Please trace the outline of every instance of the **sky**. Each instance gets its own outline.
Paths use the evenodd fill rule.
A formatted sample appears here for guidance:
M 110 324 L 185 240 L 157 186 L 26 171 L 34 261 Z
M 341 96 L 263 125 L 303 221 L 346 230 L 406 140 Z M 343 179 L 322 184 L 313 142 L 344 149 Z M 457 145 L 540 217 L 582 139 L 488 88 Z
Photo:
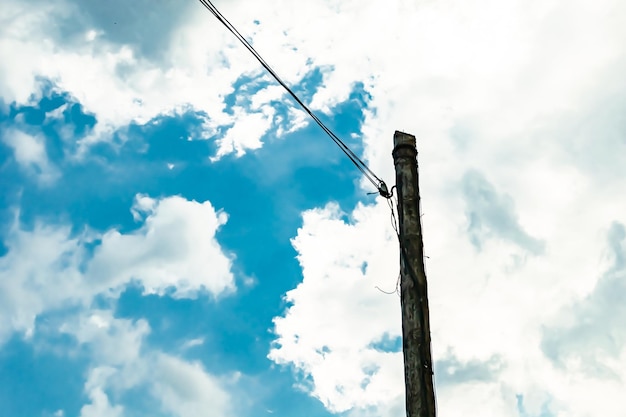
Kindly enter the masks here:
M 222 25 L 196 1 L 3 0 L 0 12 L 0 417 L 290 417 L 403 417 L 404 389 L 399 296 L 395 293 L 399 254 L 388 205 L 350 162 Z M 626 197 L 626 4 L 621 0 L 341 0 L 216 0 L 215 4 L 317 115 L 391 186 L 395 180 L 391 151 L 395 129 L 416 135 L 438 415 L 444 416 L 523 417 L 624 417 L 626 408 Z

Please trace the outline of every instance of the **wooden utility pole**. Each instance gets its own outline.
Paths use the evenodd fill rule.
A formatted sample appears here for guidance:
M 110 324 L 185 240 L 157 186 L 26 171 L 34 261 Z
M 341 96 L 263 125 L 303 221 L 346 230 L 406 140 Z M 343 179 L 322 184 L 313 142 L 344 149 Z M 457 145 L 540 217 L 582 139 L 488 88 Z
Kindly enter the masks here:
M 435 400 L 433 384 L 433 376 L 427 285 L 423 259 L 423 246 L 420 213 L 420 200 L 418 178 L 416 141 L 415 136 L 397 131 L 394 135 L 394 144 L 393 155 L 396 174 L 396 184 L 398 203 L 399 229 L 401 260 L 401 297 L 404 363 L 406 394 L 406 417 L 435 417 Z

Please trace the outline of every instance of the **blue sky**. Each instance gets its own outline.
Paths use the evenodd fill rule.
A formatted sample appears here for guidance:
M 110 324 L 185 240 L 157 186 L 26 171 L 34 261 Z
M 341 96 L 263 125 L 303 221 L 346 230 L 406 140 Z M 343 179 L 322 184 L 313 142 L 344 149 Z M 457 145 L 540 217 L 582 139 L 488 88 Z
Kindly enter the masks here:
M 340 151 L 197 1 L 55 2 L 8 0 L 0 19 L 0 416 L 111 417 L 350 416 L 404 416 L 399 298 L 379 290 L 393 291 L 398 275 L 398 252 L 387 206 Z M 314 0 L 304 3 L 233 0 L 216 4 L 323 121 L 391 185 L 394 177 L 391 151 L 393 132 L 400 129 L 417 136 L 438 409 L 441 414 L 528 417 L 623 415 L 626 409 L 617 399 L 626 388 L 626 340 L 623 299 L 626 294 L 626 166 L 624 7 L 620 1 L 438 1 L 422 3 Z
M 133 282 L 133 276 L 110 296 L 95 294 L 88 308 L 104 308 L 118 320 L 145 320 L 151 330 L 145 341 L 151 349 L 177 352 L 188 341 L 198 341 L 184 355 L 185 359 L 201 361 L 207 370 L 219 374 L 240 371 L 252 380 L 242 384 L 269 384 L 273 389 L 261 390 L 254 406 L 286 414 L 300 410 L 304 400 L 316 415 L 325 415 L 322 406 L 295 390 L 286 397 L 281 393 L 293 383 L 284 370 L 272 367 L 266 357 L 272 340 L 272 319 L 284 310 L 283 294 L 297 284 L 301 275 L 290 240 L 301 223 L 300 213 L 311 206 L 322 205 L 329 199 L 349 206 L 368 197 L 356 187 L 358 175 L 330 141 L 321 136 L 316 126 L 308 126 L 279 139 L 272 139 L 276 128 L 267 133 L 267 144 L 257 152 L 238 157 L 228 156 L 213 163 L 209 159 L 216 151 L 215 141 L 200 140 L 195 136 L 203 116 L 192 110 L 155 118 L 142 125 L 129 125 L 122 137 L 93 147 L 78 161 L 68 161 L 73 149 L 57 133 L 60 128 L 71 129 L 73 138 L 80 140 L 98 122 L 96 116 L 89 114 L 66 92 L 44 86 L 44 95 L 30 106 L 10 105 L 2 119 L 9 136 L 17 125 L 22 132 L 38 137 L 56 177 L 48 183 L 41 165 L 20 164 L 9 147 L 3 146 L 3 185 L 5 229 L 4 256 L 17 249 L 12 244 L 12 227 L 28 233 L 36 230 L 41 222 L 69 228 L 67 238 L 86 234 L 100 235 L 114 229 L 122 234 L 131 234 L 141 227 L 141 220 L 134 219 L 131 210 L 138 194 L 155 199 L 178 198 L 182 201 L 208 201 L 229 219 L 214 235 L 229 265 L 236 293 L 213 298 L 208 290 L 176 299 L 173 288 L 163 287 L 159 295 L 146 294 L 141 283 Z M 7 352 L 12 352 L 3 359 L 7 409 L 16 415 L 63 409 L 71 416 L 79 412 L 83 395 L 82 376 L 88 369 L 88 354 L 63 355 L 57 352 L 81 350 L 74 339 L 65 337 L 53 342 L 56 355 L 46 349 L 39 353 L 16 334 L 8 340 Z M 348 99 L 334 107 L 335 120 L 327 121 L 334 131 L 345 136 L 358 132 L 368 100 L 362 86 L 356 84 Z M 35 332 L 49 320 L 60 323 L 76 313 L 74 303 L 67 299 L 58 308 L 69 312 L 41 312 L 33 324 Z M 77 383 L 64 399 L 47 386 L 51 381 L 65 379 L 65 365 L 75 370 Z M 23 386 L 19 383 L 13 391 L 10 381 L 23 379 L 27 386 L 39 386 L 42 402 L 23 402 Z M 254 85 L 251 94 L 267 85 L 242 77 L 224 103 L 232 102 L 242 88 Z M 89 262 L 102 245 L 101 237 L 84 244 L 86 252 L 83 262 Z M 129 412 L 139 415 L 145 412 L 145 401 L 123 403 Z M 312 72 L 310 87 L 314 92 L 321 79 Z M 275 103 L 278 115 L 288 112 L 285 104 Z M 195 243 L 170 241 L 162 249 L 174 246 Z M 24 375 L 32 360 L 37 364 L 31 375 Z M 226 104 L 225 112 L 230 112 L 233 106 Z M 243 403 L 243 412 L 252 405 Z M 209 260 L 203 267 L 213 268 Z M 48 116 L 57 110 L 58 117 Z

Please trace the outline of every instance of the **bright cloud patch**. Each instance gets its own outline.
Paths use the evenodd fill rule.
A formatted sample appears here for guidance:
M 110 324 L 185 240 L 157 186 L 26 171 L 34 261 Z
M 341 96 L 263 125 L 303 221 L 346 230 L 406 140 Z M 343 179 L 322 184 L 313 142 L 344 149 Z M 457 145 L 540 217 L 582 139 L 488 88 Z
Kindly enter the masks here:
M 231 260 L 224 254 L 215 238 L 215 232 L 227 221 L 226 213 L 216 212 L 209 202 L 200 203 L 177 197 L 170 197 L 158 200 L 138 195 L 133 211 L 138 221 L 143 221 L 143 225 L 136 231 L 127 233 L 112 230 L 101 235 L 86 231 L 75 236 L 70 227 L 37 223 L 32 230 L 24 230 L 17 220 L 5 241 L 8 251 L 0 260 L 0 312 L 0 341 L 15 331 L 32 333 L 35 319 L 40 313 L 72 305 L 88 305 L 97 294 L 117 293 L 132 282 L 140 283 L 146 292 L 161 294 L 169 292 L 175 297 L 195 297 L 200 292 L 207 292 L 216 296 L 234 289 L 233 277 L 230 271 Z M 89 248 L 95 246 L 91 255 Z
M 229 396 L 222 386 L 219 380 L 206 372 L 201 364 L 197 362 L 188 362 L 169 355 L 161 354 L 156 357 L 156 370 L 154 374 L 154 382 L 153 395 L 162 402 L 162 408 L 167 412 L 180 417 L 194 417 L 198 416 L 221 417 L 227 415 L 230 400 Z
M 16 161 L 24 172 L 33 177 L 41 183 L 45 184 L 54 181 L 60 174 L 57 168 L 49 161 L 45 146 L 45 138 L 40 135 L 31 135 L 20 130 L 16 129 L 8 129 L 0 134 L 3 142 L 13 150 L 14 156 Z
M 211 17 L 198 2 L 192 2 L 182 6 L 173 2 L 151 3 L 125 4 L 126 12 L 118 12 L 113 5 L 104 9 L 97 3 L 91 5 L 75 4 L 71 1 L 57 3 L 53 6 L 34 0 L 28 2 L 10 1 L 2 7 L 11 18 L 2 19 L 0 27 L 0 55 L 14 57 L 0 62 L 0 95 L 6 103 L 28 103 L 40 93 L 40 79 L 46 79 L 79 101 L 98 121 L 88 136 L 81 141 L 80 152 L 97 142 L 111 141 L 116 131 L 134 123 L 143 124 L 159 116 L 190 107 L 206 115 L 205 131 L 213 133 L 222 128 L 229 131 L 219 140 L 215 160 L 231 153 L 241 154 L 262 147 L 260 139 L 272 124 L 273 112 L 270 103 L 285 93 L 275 85 L 254 95 L 251 112 L 238 110 L 232 118 L 223 99 L 230 94 L 241 75 L 246 74 L 251 80 L 262 74 L 261 67 L 233 37 L 218 25 L 206 26 Z M 294 82 L 300 80 L 313 66 L 304 56 L 290 62 L 290 75 Z M 303 125 L 299 120 L 289 121 L 297 114 L 287 113 L 284 122 L 287 130 Z M 146 9 L 152 10 L 148 24 L 145 14 Z M 183 20 L 185 25 L 175 25 Z
M 71 237 L 69 228 L 40 225 L 36 225 L 33 230 L 23 230 L 16 224 L 5 242 L 8 251 L 0 260 L 0 297 L 2 301 L 0 305 L 0 344 L 14 331 L 22 331 L 32 335 L 35 317 L 44 311 L 61 307 L 68 301 L 77 303 L 86 296 L 87 283 L 80 271 L 81 262 L 86 256 L 85 245 L 82 239 Z
M 583 247 L 559 245 L 571 238 L 565 229 L 548 235 L 549 252 L 518 261 L 520 250 L 516 242 L 486 245 L 478 254 L 463 228 L 463 219 L 458 220 L 458 235 L 440 244 L 434 226 L 438 223 L 445 229 L 450 226 L 441 220 L 447 210 L 436 199 L 429 204 L 431 210 L 440 205 L 440 213 L 427 211 L 429 232 L 425 235 L 430 298 L 438 408 L 440 413 L 458 417 L 466 415 L 466 409 L 483 410 L 485 416 L 589 415 L 600 408 L 604 415 L 619 417 L 625 409 L 614 403 L 597 403 L 603 392 L 615 394 L 624 388 L 624 335 L 620 311 L 626 250 L 623 225 L 614 222 L 608 230 L 608 258 L 603 273 L 594 272 L 603 253 L 595 250 L 589 258 L 578 259 Z M 323 208 L 305 212 L 302 227 L 293 241 L 304 275 L 303 282 L 285 296 L 289 305 L 284 315 L 275 319 L 276 342 L 268 357 L 277 363 L 292 366 L 302 388 L 323 402 L 334 413 L 349 411 L 353 416 L 402 415 L 403 389 L 399 299 L 374 290 L 375 285 L 390 287 L 397 269 L 397 243 L 387 222 L 388 209 L 384 204 L 356 207 L 349 222 L 335 204 Z M 584 229 L 585 237 L 603 228 L 600 219 Z M 458 194 L 464 193 L 465 179 L 458 183 Z M 586 240 L 600 247 L 604 238 Z M 502 208 L 496 198 L 490 206 L 495 210 Z M 582 391 L 587 389 L 595 400 L 591 403 Z
M 364 411 L 373 406 L 382 406 L 403 396 L 403 369 L 396 341 L 400 334 L 400 321 L 399 300 L 397 296 L 384 294 L 376 286 L 393 290 L 397 278 L 398 268 L 394 263 L 397 258 L 397 240 L 385 219 L 389 209 L 384 206 L 367 207 L 359 205 L 354 212 L 351 223 L 346 223 L 338 205 L 330 204 L 324 208 L 305 212 L 302 227 L 293 241 L 304 276 L 303 282 L 295 289 L 287 293 L 286 301 L 291 304 L 283 317 L 275 318 L 275 331 L 278 337 L 269 357 L 277 363 L 293 365 L 305 378 L 303 386 L 335 413 L 357 408 Z
M 150 407 L 144 408 L 139 412 L 160 416 L 196 417 L 196 416 L 221 417 L 229 415 L 230 398 L 224 388 L 225 384 L 216 377 L 206 372 L 202 365 L 152 348 L 145 340 L 151 329 L 144 320 L 133 321 L 115 318 L 109 310 L 95 310 L 61 326 L 61 331 L 75 337 L 81 348 L 90 352 L 91 362 L 89 373 L 84 389 L 90 401 L 82 407 L 80 417 L 120 416 L 133 415 L 137 412 L 136 406 L 127 394 L 135 392 L 149 400 Z
M 245 109 L 238 107 L 234 108 L 235 115 L 233 119 L 233 125 L 222 138 L 217 141 L 218 145 L 218 150 L 216 155 L 212 160 L 217 160 L 228 154 L 234 153 L 238 156 L 242 156 L 247 150 L 259 149 L 262 146 L 261 137 L 271 128 L 274 111 L 271 107 L 265 106 L 261 112 L 248 113 Z
M 161 200 L 157 200 L 139 195 L 133 208 L 135 219 L 144 221 L 143 227 L 137 231 L 127 234 L 122 234 L 114 230 L 103 235 L 89 267 L 89 274 L 98 282 L 124 283 L 134 279 L 140 282 L 147 293 L 163 294 L 171 288 L 175 297 L 185 297 L 194 296 L 197 291 L 204 289 L 216 295 L 233 288 L 233 277 L 230 271 L 231 260 L 224 254 L 215 238 L 215 234 L 220 226 L 226 223 L 227 215 L 223 212 L 217 213 L 209 202 L 199 203 L 179 197 L 171 197 Z

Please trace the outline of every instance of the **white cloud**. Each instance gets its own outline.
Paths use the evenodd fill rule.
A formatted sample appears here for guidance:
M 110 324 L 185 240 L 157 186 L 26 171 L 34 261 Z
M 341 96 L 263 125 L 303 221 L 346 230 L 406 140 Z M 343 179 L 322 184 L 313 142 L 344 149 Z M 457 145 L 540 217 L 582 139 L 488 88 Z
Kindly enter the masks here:
M 32 335 L 35 317 L 44 311 L 61 307 L 67 303 L 77 303 L 82 295 L 81 289 L 85 284 L 79 271 L 81 260 L 85 257 L 84 242 L 79 238 L 71 238 L 69 227 L 54 227 L 38 224 L 31 230 L 22 230 L 16 223 L 5 240 L 9 252 L 0 258 L 0 297 L 2 301 L 0 308 L 2 312 L 0 322 L 0 342 L 4 342 L 15 329 Z
M 205 341 L 204 338 L 195 338 L 186 341 L 182 344 L 181 348 L 183 351 L 186 350 L 190 349 L 194 347 L 201 346 L 203 345 Z
M 96 363 L 106 364 L 107 368 L 102 368 L 94 371 L 90 377 L 93 382 L 87 384 L 87 388 L 91 390 L 91 385 L 101 386 L 117 366 L 132 363 L 140 357 L 143 340 L 150 332 L 149 324 L 143 320 L 134 321 L 114 318 L 112 312 L 107 310 L 88 310 L 88 313 L 84 313 L 73 321 L 63 324 L 60 329 L 61 332 L 72 334 L 79 344 L 91 346 L 94 351 L 92 358 Z
M 248 150 L 258 149 L 262 147 L 261 137 L 268 131 L 272 125 L 275 111 L 272 107 L 264 106 L 260 112 L 250 113 L 240 106 L 234 107 L 233 125 L 228 130 L 222 138 L 217 141 L 218 149 L 216 155 L 210 159 L 215 161 L 226 155 L 233 153 L 237 156 L 242 156 Z
M 367 141 L 380 141 L 381 133 L 398 127 L 434 140 L 459 121 L 470 120 L 500 138 L 509 131 L 526 131 L 543 122 L 536 115 L 552 116 L 570 110 L 605 78 L 607 67 L 623 58 L 618 41 L 623 33 L 618 16 L 621 3 L 615 0 L 562 2 L 482 1 L 470 5 L 454 0 L 414 4 L 398 1 L 381 9 L 376 2 L 345 1 L 335 6 L 322 1 L 296 7 L 283 0 L 270 6 L 261 1 L 241 7 L 238 1 L 222 5 L 224 11 L 290 85 L 298 82 L 313 67 L 326 68 L 323 86 L 313 99 L 314 108 L 327 109 L 348 96 L 352 82 L 362 81 L 373 97 L 377 109 Z M 197 2 L 182 9 L 164 1 L 154 15 L 164 17 L 155 27 L 165 28 L 155 36 L 136 37 L 139 32 L 153 29 L 143 26 L 105 27 L 111 23 L 95 14 L 104 29 L 85 28 L 85 32 L 103 30 L 105 34 L 90 41 L 62 42 L 55 22 L 62 19 L 80 21 L 78 8 L 71 1 L 31 8 L 21 2 L 8 2 L 0 51 L 20 62 L 20 69 L 5 61 L 0 94 L 9 101 L 25 102 L 35 90 L 35 75 L 53 79 L 96 115 L 99 121 L 91 140 L 105 139 L 110 130 L 134 120 L 140 122 L 188 104 L 209 114 L 206 130 L 230 124 L 228 115 L 223 112 L 223 97 L 232 91 L 232 85 L 241 74 L 261 73 L 259 65 Z M 239 143 L 240 150 L 258 148 L 257 140 Z M 226 139 L 222 153 L 239 151 Z M 319 31 L 320 21 L 330 27 L 351 29 Z M 268 103 L 276 95 L 270 94 L 254 106 Z M 370 158 L 381 147 L 368 148 Z M 386 142 L 380 150 L 387 154 L 390 145 Z M 610 76 L 621 84 L 618 71 Z M 158 59 L 147 50 L 160 50 Z
M 136 219 L 145 221 L 143 227 L 134 232 L 122 234 L 115 230 L 110 231 L 102 236 L 102 243 L 96 250 L 88 270 L 89 276 L 101 283 L 116 286 L 134 279 L 141 283 L 147 293 L 163 294 L 172 288 L 174 297 L 193 297 L 199 290 L 205 290 L 217 296 L 226 291 L 232 291 L 234 287 L 232 273 L 230 272 L 231 260 L 224 254 L 215 238 L 216 231 L 227 221 L 227 213 L 215 211 L 210 202 L 200 203 L 186 200 L 181 197 L 170 197 L 160 200 L 156 200 L 139 194 L 133 207 L 133 213 Z
M 286 134 L 294 132 L 298 130 L 307 126 L 310 120 L 308 115 L 303 111 L 292 107 L 287 111 L 290 113 L 289 124 L 284 128 L 280 124 L 277 130 L 276 136 L 281 137 Z M 282 122 L 282 120 L 279 121 Z
M 107 416 L 122 417 L 124 409 L 122 405 L 111 405 L 108 394 L 104 391 L 103 386 L 106 385 L 107 381 L 116 374 L 117 369 L 110 366 L 100 366 L 92 369 L 85 384 L 85 390 L 91 402 L 84 405 L 81 409 L 80 417 L 103 417 Z M 100 338 L 99 343 L 105 342 L 105 347 L 111 351 L 111 346 L 106 346 L 106 339 Z M 118 346 L 123 346 L 122 350 L 127 347 L 122 344 Z M 109 328 L 108 322 L 106 328 Z M 126 333 L 124 336 L 128 336 Z
M 373 98 L 364 124 L 365 153 L 374 171 L 390 182 L 394 176 L 391 161 L 392 134 L 397 128 L 418 137 L 426 263 L 428 270 L 434 357 L 442 362 L 450 354 L 461 369 L 438 379 L 438 402 L 441 415 L 518 415 L 516 395 L 523 395 L 523 406 L 530 415 L 539 415 L 544 407 L 554 415 L 583 416 L 599 412 L 618 417 L 625 412 L 621 405 L 604 401 L 608 392 L 624 391 L 623 342 L 612 356 L 600 351 L 598 361 L 618 377 L 589 376 L 580 370 L 582 363 L 576 348 L 585 337 L 565 325 L 564 336 L 554 335 L 555 344 L 569 362 L 567 368 L 560 368 L 543 353 L 544 325 L 555 317 L 577 320 L 569 308 L 592 294 L 607 267 L 602 259 L 606 228 L 614 221 L 624 223 L 626 210 L 626 143 L 623 139 L 625 102 L 617 97 L 626 93 L 626 57 L 621 40 L 626 36 L 622 18 L 625 5 L 618 1 L 482 1 L 470 3 L 450 0 L 419 3 L 395 2 L 382 9 L 374 2 L 346 2 L 333 6 L 317 4 L 322 12 L 306 15 L 311 26 L 323 15 L 326 26 L 354 29 L 324 32 L 306 42 L 312 31 L 291 15 L 290 35 L 302 41 L 301 49 L 316 50 L 316 63 L 334 63 L 334 70 L 325 75 L 326 86 L 362 81 Z M 337 275 L 338 268 L 364 252 L 360 239 L 339 239 L 316 228 L 308 213 L 295 242 L 303 268 L 304 282 L 286 296 L 294 304 L 276 321 L 277 341 L 286 346 L 269 354 L 276 362 L 290 364 L 314 379 L 307 389 L 335 412 L 353 406 L 352 415 L 402 414 L 401 400 L 393 399 L 364 411 L 361 391 L 334 389 L 347 378 L 342 365 L 325 380 L 320 377 L 324 364 L 316 350 L 342 339 L 342 331 L 355 338 L 352 351 L 339 361 L 345 367 L 369 358 L 357 338 L 370 330 L 358 313 L 360 302 L 369 304 L 369 298 L 358 291 L 320 296 L 318 287 L 327 284 L 323 277 Z M 398 257 L 383 255 L 390 244 L 372 233 L 373 254 L 392 271 Z M 317 108 L 346 97 L 345 89 L 331 86 L 317 94 Z M 484 217 L 478 237 L 488 237 L 479 249 L 470 244 L 471 213 Z M 494 198 L 484 206 L 471 191 L 487 190 Z M 369 209 L 378 217 L 370 223 L 388 224 L 383 210 Z M 607 301 L 599 295 L 590 297 L 595 310 Z M 488 372 L 494 357 L 503 363 L 498 372 Z M 602 330 L 601 335 L 622 341 L 613 330 Z M 381 307 L 368 318 L 376 320 L 388 310 Z M 350 227 L 366 231 L 368 221 Z M 399 325 L 397 317 L 389 319 L 388 328 Z M 326 311 L 332 311 L 338 324 L 327 319 Z M 298 239 L 310 235 L 309 244 L 301 245 Z M 477 370 L 490 377 L 478 377 L 468 370 Z M 484 188 L 468 181 L 479 177 Z M 335 218 L 337 231 L 347 226 Z M 393 380 L 400 391 L 402 378 Z M 331 6 L 343 13 L 329 13 Z
M 113 131 L 132 122 L 144 123 L 158 115 L 189 107 L 207 114 L 205 130 L 213 133 L 218 126 L 241 125 L 246 128 L 233 128 L 220 142 L 217 158 L 232 152 L 239 154 L 261 147 L 259 139 L 268 128 L 272 118 L 270 102 L 277 99 L 278 89 L 273 86 L 256 96 L 254 104 L 261 112 L 232 118 L 225 111 L 224 97 L 233 91 L 233 85 L 241 75 L 261 75 L 261 67 L 235 39 L 196 1 L 186 7 L 170 2 L 159 3 L 144 25 L 137 26 L 137 20 L 128 21 L 128 16 L 121 14 L 115 17 L 121 25 L 111 25 L 115 8 L 98 12 L 99 5 L 92 5 L 86 9 L 72 1 L 59 2 L 52 6 L 45 3 L 32 7 L 22 2 L 10 1 L 4 7 L 7 18 L 2 20 L 0 55 L 7 57 L 0 65 L 0 96 L 7 102 L 26 103 L 39 94 L 37 80 L 41 78 L 52 80 L 57 87 L 74 97 L 98 119 L 94 130 L 82 142 L 79 152 L 84 152 L 91 143 L 109 139 Z M 59 27 L 84 26 L 94 19 L 102 28 L 86 28 L 87 37 L 61 33 Z M 124 4 L 125 8 L 138 9 L 131 12 L 140 15 L 148 4 Z M 303 62 L 295 74 L 296 81 L 306 74 L 308 66 Z M 148 31 L 153 35 L 136 38 L 138 33 Z M 292 62 L 306 61 L 304 57 Z M 172 25 L 173 21 L 185 23 Z
M 488 363 L 495 355 L 501 358 L 503 370 L 490 381 L 458 381 L 458 373 L 438 392 L 441 414 L 507 415 L 514 412 L 515 393 L 523 393 L 525 408 L 535 416 L 544 404 L 556 415 L 581 416 L 600 412 L 608 416 L 623 416 L 620 405 L 602 399 L 617 398 L 625 390 L 619 378 L 587 377 L 579 371 L 576 336 L 556 341 L 573 373 L 559 368 L 542 353 L 542 325 L 555 317 L 574 320 L 576 309 L 567 309 L 588 297 L 595 306 L 604 299 L 592 296 L 607 267 L 601 257 L 605 231 L 614 220 L 624 223 L 626 160 L 623 137 L 626 58 L 623 46 L 625 3 L 619 0 L 480 1 L 390 2 L 382 9 L 376 1 L 308 2 L 280 2 L 226 3 L 223 10 L 287 81 L 295 84 L 312 66 L 327 68 L 323 87 L 314 97 L 314 107 L 325 110 L 346 98 L 352 82 L 362 81 L 372 98 L 363 129 L 366 156 L 375 172 L 392 182 L 391 135 L 396 128 L 418 136 L 427 261 L 430 284 L 434 357 L 445 359 L 450 351 L 459 364 Z M 16 1 L 7 4 L 0 39 L 0 54 L 14 58 L 0 63 L 0 96 L 23 103 L 35 89 L 35 75 L 50 77 L 98 116 L 99 124 L 91 140 L 99 140 L 116 127 L 133 120 L 142 121 L 186 103 L 207 113 L 206 131 L 248 119 L 252 121 L 245 132 L 230 132 L 221 153 L 258 149 L 269 115 L 239 113 L 235 119 L 223 111 L 224 101 L 238 75 L 258 73 L 257 63 L 216 23 L 208 36 L 207 23 L 214 21 L 195 7 L 183 26 L 167 29 L 171 36 L 160 61 L 151 60 L 129 42 L 108 42 L 105 36 L 66 48 L 45 35 L 60 12 L 71 15 L 71 7 L 42 6 L 26 13 L 27 7 Z M 275 325 L 282 346 L 271 351 L 273 360 L 292 364 L 313 377 L 312 393 L 333 410 L 343 410 L 360 403 L 364 395 L 359 383 L 372 353 L 367 342 L 386 328 L 397 330 L 398 322 L 384 317 L 393 309 L 393 296 L 374 303 L 366 289 L 358 290 L 359 256 L 384 266 L 376 276 L 385 276 L 395 263 L 391 241 L 371 239 L 374 249 L 364 248 L 362 230 L 388 223 L 383 208 L 356 209 L 371 214 L 372 220 L 345 226 L 329 208 L 308 217 L 296 243 L 304 267 L 304 283 L 288 295 L 294 304 Z M 478 251 L 467 238 L 469 197 L 462 194 L 462 177 L 469 172 L 478 172 L 498 195 L 510 195 L 516 212 L 515 225 L 523 235 L 545 243 L 545 252 L 533 257 L 510 240 L 487 239 Z M 70 244 L 61 230 L 49 229 L 44 236 L 43 264 L 56 268 L 59 254 L 48 247 L 55 242 Z M 401 413 L 393 399 L 384 405 L 374 392 L 365 402 L 378 409 L 355 409 L 353 413 Z M 623 379 L 622 350 L 616 355 L 597 358 Z M 341 232 L 358 236 L 357 241 L 335 238 L 335 233 L 315 228 L 328 223 Z M 380 309 L 366 317 L 376 324 L 371 330 L 359 313 L 367 304 Z M 334 293 L 326 285 L 329 276 L 346 276 Z M 165 291 L 167 273 L 148 285 L 155 291 Z M 36 309 L 14 315 L 22 327 Z M 325 367 L 324 354 L 338 366 L 335 371 Z M 397 375 L 389 386 L 402 389 Z M 137 273 L 128 267 L 119 277 Z M 147 234 L 130 237 L 149 242 Z M 347 339 L 353 332 L 356 340 L 352 346 Z M 31 297 L 35 307 L 44 298 Z
M 221 417 L 230 415 L 231 399 L 225 388 L 225 382 L 210 374 L 198 362 L 192 362 L 163 352 L 148 345 L 145 340 L 150 330 L 148 324 L 142 320 L 134 321 L 114 317 L 110 310 L 93 310 L 85 312 L 75 320 L 67 322 L 61 327 L 61 331 L 73 335 L 82 346 L 89 349 L 91 364 L 89 375 L 84 388 L 91 402 L 81 408 L 81 417 L 123 416 L 125 408 L 130 408 L 116 402 L 122 401 L 124 394 L 132 389 L 145 391 L 151 397 L 152 409 L 141 411 L 159 415 L 186 417 Z
M 47 225 L 39 222 L 30 230 L 24 229 L 17 219 L 4 241 L 8 251 L 0 260 L 0 343 L 14 331 L 32 334 L 36 317 L 42 313 L 78 305 L 88 306 L 96 295 L 113 296 L 133 282 L 141 284 L 146 292 L 160 294 L 170 293 L 173 297 L 194 298 L 201 294 L 210 294 L 215 297 L 235 290 L 230 259 L 223 252 L 215 237 L 218 228 L 227 222 L 227 214 L 215 211 L 210 202 L 199 203 L 178 197 L 168 197 L 158 200 L 139 195 L 133 208 L 137 220 L 142 222 L 140 229 L 127 233 L 111 230 L 101 235 L 94 232 L 74 234 L 69 226 Z M 86 247 L 95 245 L 94 253 L 90 254 Z
M 298 259 L 303 269 L 304 281 L 286 295 L 286 300 L 292 305 L 283 317 L 275 318 L 276 344 L 268 356 L 279 364 L 293 364 L 297 370 L 311 378 L 311 392 L 333 412 L 340 412 L 352 409 L 381 405 L 402 395 L 403 369 L 400 361 L 401 353 L 386 351 L 376 345 L 385 339 L 396 339 L 400 334 L 398 296 L 381 293 L 376 287 L 394 287 L 399 269 L 385 259 L 397 259 L 396 239 L 385 221 L 380 223 L 381 214 L 387 215 L 383 206 L 366 207 L 358 206 L 353 214 L 353 224 L 345 224 L 338 206 L 330 204 L 323 209 L 309 211 L 304 214 L 303 225 L 293 243 L 299 254 Z
M 221 417 L 228 414 L 230 398 L 221 386 L 218 380 L 206 372 L 201 364 L 197 362 L 188 362 L 172 356 L 161 354 L 156 357 L 156 363 L 154 377 L 153 395 L 161 401 L 163 409 L 167 412 L 180 417 Z
M 583 416 L 598 406 L 610 416 L 619 416 L 624 410 L 615 404 L 600 406 L 602 389 L 613 393 L 625 388 L 618 378 L 594 375 L 591 383 L 584 362 L 587 333 L 565 330 L 566 338 L 544 327 L 550 317 L 567 317 L 566 323 L 581 321 L 566 310 L 570 303 L 584 298 L 592 291 L 599 276 L 601 249 L 583 257 L 579 255 L 603 246 L 603 236 L 593 237 L 603 218 L 577 231 L 581 239 L 565 244 L 571 237 L 569 228 L 547 235 L 549 253 L 528 258 L 520 265 L 513 261 L 524 252 L 515 243 L 489 242 L 480 253 L 473 247 L 467 234 L 462 230 L 440 200 L 424 215 L 431 318 L 439 413 L 459 417 L 471 410 L 480 410 L 483 416 L 517 416 L 518 395 L 523 396 L 524 409 L 531 415 L 539 415 L 546 406 L 553 414 Z M 402 354 L 381 352 L 373 347 L 386 336 L 392 339 L 400 334 L 399 299 L 376 291 L 374 284 L 390 290 L 398 269 L 396 242 L 389 234 L 388 209 L 382 205 L 355 208 L 351 223 L 345 223 L 346 217 L 333 205 L 305 212 L 302 226 L 293 242 L 303 269 L 304 280 L 297 288 L 287 293 L 286 299 L 290 306 L 283 316 L 275 319 L 276 344 L 268 356 L 277 363 L 294 366 L 304 389 L 319 399 L 333 412 L 349 411 L 354 416 L 382 415 L 397 416 L 403 413 Z M 625 375 L 620 361 L 626 351 L 624 344 L 619 342 L 617 353 L 600 357 L 601 351 L 593 350 L 593 357 L 617 375 Z M 542 342 L 549 335 L 569 363 L 562 369 L 544 354 Z M 610 334 L 614 341 L 620 324 L 611 320 L 611 329 L 601 330 L 601 323 L 594 327 L 601 336 L 589 340 L 600 340 Z M 592 390 L 589 395 L 580 396 L 579 389 L 588 382 Z M 592 311 L 607 303 L 602 296 Z M 363 275 L 363 261 L 368 264 Z
M 58 168 L 49 161 L 45 144 L 45 138 L 40 134 L 32 135 L 20 130 L 14 128 L 10 128 L 2 131 L 2 141 L 12 149 L 14 154 L 15 160 L 26 173 L 36 178 L 39 183 L 44 184 L 48 184 L 57 179 L 60 175 Z
M 81 409 L 80 417 L 123 417 L 123 407 L 116 405 L 112 406 L 109 402 L 107 395 L 99 388 L 95 388 L 88 393 L 91 403 L 84 405 Z

